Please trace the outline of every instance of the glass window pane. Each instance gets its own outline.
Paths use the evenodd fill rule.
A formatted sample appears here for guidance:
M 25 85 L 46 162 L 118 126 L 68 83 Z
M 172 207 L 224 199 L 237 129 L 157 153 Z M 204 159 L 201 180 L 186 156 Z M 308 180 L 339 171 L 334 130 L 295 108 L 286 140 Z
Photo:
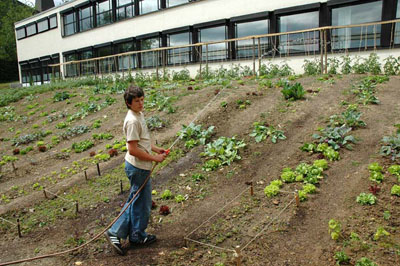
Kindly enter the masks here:
M 117 10 L 117 16 L 118 20 L 120 20 L 126 18 L 125 7 L 123 7 L 118 9 Z
M 49 29 L 48 21 L 46 18 L 46 20 L 38 22 L 37 25 L 38 29 L 38 32 L 42 32 Z
M 167 0 L 167 7 L 171 7 L 187 3 L 190 1 L 188 0 Z
M 50 24 L 50 28 L 54 28 L 57 27 L 57 16 L 54 16 L 49 19 Z
M 25 37 L 26 36 L 25 33 L 25 28 L 20 28 L 22 29 L 18 29 L 17 32 L 17 39 L 20 39 Z
M 399 44 L 400 42 L 400 23 L 396 23 L 395 25 L 394 42 L 395 44 Z M 400 1 L 398 1 L 397 5 L 396 18 L 399 18 L 400 16 Z
M 36 34 L 36 24 L 33 24 L 26 27 L 27 35 L 28 36 L 32 36 L 30 35 Z
M 80 19 L 88 18 L 91 17 L 92 12 L 92 8 L 90 7 L 86 7 L 88 8 L 84 8 L 79 10 L 80 12 Z
M 158 0 L 141 0 L 140 3 L 140 14 L 145 14 L 154 11 L 158 10 Z
M 257 35 L 268 34 L 269 20 L 261 20 L 257 21 L 242 23 L 236 23 L 236 37 L 239 38 L 248 36 Z M 258 42 L 256 39 L 255 43 L 256 47 L 253 49 L 253 39 L 247 40 L 236 41 L 236 56 L 241 58 L 248 57 L 253 57 L 253 50 L 256 56 L 258 56 Z M 260 42 L 262 51 L 267 50 L 267 38 L 262 38 Z
M 280 42 L 279 49 L 281 53 L 307 53 L 317 51 L 319 48 L 319 32 L 317 33 L 311 32 L 313 33 L 304 33 L 285 35 L 280 36 L 279 41 Z M 279 32 L 286 32 L 295 31 L 319 27 L 319 11 L 309 12 L 295 15 L 281 16 L 278 21 L 279 25 Z
M 99 25 L 99 26 L 111 23 L 111 12 L 105 12 L 107 13 L 102 13 L 97 15 L 97 25 Z
M 142 67 L 155 67 L 157 63 L 159 65 L 161 53 L 158 53 L 158 59 L 157 57 L 157 53 L 151 52 L 146 52 L 148 53 L 143 53 L 141 54 L 142 58 Z M 160 47 L 159 38 L 157 37 L 158 38 L 153 38 L 141 40 L 141 50 L 146 50 L 150 49 L 159 48 Z
M 133 3 L 135 1 L 133 0 L 117 0 L 117 6 L 121 6 Z
M 83 31 L 87 30 L 91 28 L 92 28 L 92 23 L 91 18 L 86 18 L 88 19 L 84 19 L 80 21 L 80 30 Z
M 65 35 L 67 36 L 75 33 L 75 25 L 73 22 L 72 24 L 66 25 L 65 26 Z
M 190 47 L 186 47 L 184 48 L 180 48 L 169 50 L 168 51 L 168 64 L 178 64 L 190 62 L 191 49 Z M 170 47 L 187 45 L 190 44 L 190 33 L 188 32 L 184 32 L 186 33 L 181 33 L 168 35 L 168 46 Z
M 224 26 L 221 26 L 217 27 L 203 29 L 200 29 L 199 36 L 200 42 L 209 42 L 216 41 L 225 40 L 226 36 L 226 27 Z M 227 43 L 220 43 L 216 44 L 212 44 L 208 45 L 208 60 L 215 60 L 226 59 L 227 57 Z M 202 60 L 206 60 L 207 54 L 207 50 L 206 45 L 202 46 Z
M 126 18 L 129 18 L 134 16 L 134 7 L 132 4 L 131 6 L 127 6 L 126 9 Z
M 107 11 L 111 9 L 110 6 L 111 6 L 110 4 L 110 0 L 108 0 L 103 2 L 97 3 L 97 13 L 101 13 Z
M 71 13 L 71 14 L 64 15 L 64 24 L 66 24 L 71 23 L 75 21 L 75 13 Z
M 159 38 L 149 38 L 151 39 L 147 39 L 141 40 L 141 50 L 145 50 L 150 49 L 159 48 Z
M 367 46 L 380 45 L 380 41 L 381 25 L 376 26 L 362 27 L 332 30 L 332 41 L 333 49 L 343 49 L 364 47 Z M 382 1 L 378 1 L 374 2 L 337 8 L 332 9 L 332 25 L 335 26 L 358 24 L 370 22 L 381 21 L 382 5 Z

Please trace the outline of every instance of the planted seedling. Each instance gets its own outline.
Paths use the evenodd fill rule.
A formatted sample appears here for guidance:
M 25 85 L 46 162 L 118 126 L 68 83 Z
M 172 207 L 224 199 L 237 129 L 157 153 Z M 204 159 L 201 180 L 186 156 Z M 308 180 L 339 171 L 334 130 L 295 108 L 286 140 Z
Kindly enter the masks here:
M 362 205 L 373 205 L 375 204 L 377 199 L 376 198 L 373 194 L 369 193 L 359 193 L 361 194 L 357 197 L 356 202 Z
M 341 235 L 341 224 L 340 222 L 333 219 L 331 219 L 328 224 L 329 226 L 329 232 L 333 240 L 338 240 Z

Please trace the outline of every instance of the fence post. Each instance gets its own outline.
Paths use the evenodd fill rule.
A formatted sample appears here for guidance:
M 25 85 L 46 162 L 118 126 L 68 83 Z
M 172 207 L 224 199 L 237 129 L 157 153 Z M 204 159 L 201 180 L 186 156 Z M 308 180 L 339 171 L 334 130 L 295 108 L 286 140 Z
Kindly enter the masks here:
M 199 61 L 200 64 L 198 65 L 200 66 L 199 73 L 199 78 L 202 79 L 202 61 L 201 50 L 201 46 L 197 46 L 196 49 Z
M 258 73 L 259 71 L 259 76 L 261 76 L 261 62 L 262 58 L 261 53 L 261 45 L 260 36 L 258 39 L 258 60 L 259 66 Z
M 159 71 L 158 60 L 159 56 L 159 52 L 157 49 L 157 56 L 156 71 L 156 76 L 158 82 L 159 80 Z M 154 57 L 154 51 L 153 53 L 153 59 Z
M 162 55 L 163 71 L 163 75 L 165 79 L 166 71 L 166 50 L 162 50 Z
M 323 56 L 323 47 L 324 37 L 323 32 L 324 31 L 320 30 L 320 57 L 321 55 L 320 63 L 320 67 L 321 73 L 322 75 L 324 71 Z
M 99 168 L 99 163 L 96 163 L 97 166 L 98 176 L 101 176 L 100 167 Z
M 208 44 L 206 44 L 206 74 L 208 77 Z
M 327 51 L 327 30 L 324 30 L 324 42 L 325 58 L 325 74 L 329 73 L 328 72 L 328 68 L 327 70 L 328 65 L 327 56 L 328 52 Z
M 237 246 L 235 249 L 236 260 L 236 264 L 237 266 L 241 266 L 242 255 L 241 253 L 240 246 Z
M 18 235 L 20 239 L 22 237 L 20 224 L 20 220 L 21 219 L 17 218 L 17 225 Z
M 255 59 L 255 39 L 253 36 L 252 40 L 253 38 L 253 53 L 252 57 L 253 63 L 253 75 L 256 76 L 256 69 L 255 64 L 256 66 Z

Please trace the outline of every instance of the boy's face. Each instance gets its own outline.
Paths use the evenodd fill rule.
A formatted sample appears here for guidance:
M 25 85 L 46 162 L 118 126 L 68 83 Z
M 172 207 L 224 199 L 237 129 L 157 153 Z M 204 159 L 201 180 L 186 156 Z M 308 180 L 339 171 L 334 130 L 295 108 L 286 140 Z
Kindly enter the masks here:
M 137 112 L 141 112 L 143 110 L 144 104 L 144 96 L 141 97 L 133 98 L 131 104 L 128 104 L 129 107 L 132 111 Z

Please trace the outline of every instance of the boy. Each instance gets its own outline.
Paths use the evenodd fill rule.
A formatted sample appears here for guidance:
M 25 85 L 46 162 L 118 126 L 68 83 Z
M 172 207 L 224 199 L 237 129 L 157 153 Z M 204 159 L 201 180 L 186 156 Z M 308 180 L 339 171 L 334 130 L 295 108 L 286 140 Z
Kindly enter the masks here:
M 124 121 L 123 130 L 126 139 L 128 152 L 125 157 L 125 172 L 130 181 L 131 187 L 129 196 L 124 208 L 138 190 L 150 173 L 152 166 L 152 162 L 162 162 L 166 156 L 165 150 L 151 144 L 151 138 L 142 112 L 144 105 L 144 93 L 142 89 L 132 85 L 124 92 L 124 98 L 127 108 L 129 109 Z M 151 193 L 151 185 L 150 179 L 133 202 L 122 215 L 105 234 L 107 240 L 118 254 L 125 255 L 120 240 L 129 237 L 130 245 L 144 245 L 152 243 L 156 240 L 156 236 L 147 234 L 145 231 L 147 227 L 152 204 Z M 158 153 L 152 156 L 151 151 Z

